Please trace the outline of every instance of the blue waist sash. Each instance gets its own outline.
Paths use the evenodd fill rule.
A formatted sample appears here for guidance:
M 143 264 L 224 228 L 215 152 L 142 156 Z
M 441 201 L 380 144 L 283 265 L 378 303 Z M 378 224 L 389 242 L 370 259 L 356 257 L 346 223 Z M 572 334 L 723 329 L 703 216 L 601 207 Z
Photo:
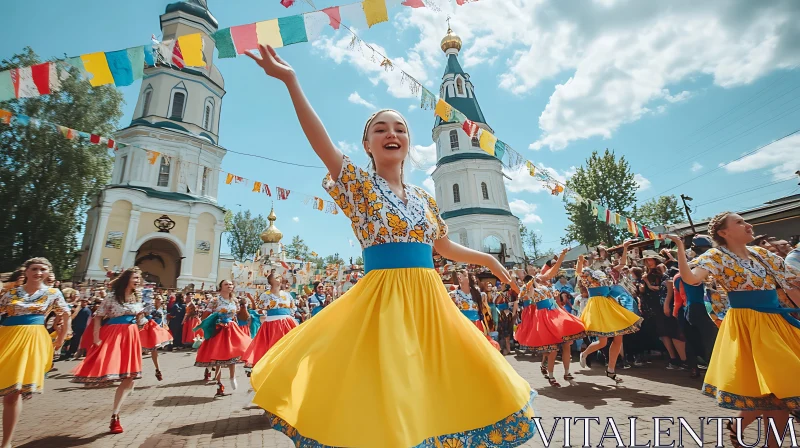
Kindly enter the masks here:
M 318 306 L 311 310 L 311 316 L 314 316 L 320 312 L 324 307 L 322 306 Z
M 497 309 L 502 311 L 503 310 L 507 310 L 510 308 L 508 304 L 507 303 L 497 304 Z
M 226 314 L 219 314 L 217 317 L 217 324 L 226 324 L 231 322 L 235 319 Z
M 461 310 L 461 313 L 471 321 L 476 321 L 480 320 L 480 316 L 477 310 Z
M 608 286 L 602 286 L 598 287 L 588 288 L 589 297 L 599 297 L 597 296 L 605 297 L 609 297 L 610 293 L 610 287 Z
M 163 322 L 163 318 L 151 318 L 147 320 L 154 320 L 156 324 L 160 326 Z
M 44 325 L 45 321 L 45 316 L 38 314 L 30 314 L 26 315 L 8 316 L 2 319 L 2 323 L 0 325 L 5 326 L 15 326 L 38 325 Z
M 530 306 L 533 302 L 529 299 L 530 300 L 524 300 L 522 303 L 522 308 Z
M 267 310 L 267 316 L 291 316 L 291 310 L 287 308 L 278 308 L 276 309 L 271 309 Z
M 687 305 L 698 304 L 704 304 L 705 289 L 705 285 L 690 285 L 682 281 L 686 298 Z
M 365 275 L 373 270 L 382 269 L 419 268 L 434 269 L 432 251 L 432 246 L 424 243 L 408 242 L 410 243 L 386 243 L 368 247 L 363 252 Z
M 128 324 L 133 324 L 135 321 L 135 315 L 124 315 L 104 320 L 102 324 L 103 326 L 107 325 Z
M 784 319 L 790 324 L 800 329 L 800 320 L 788 315 L 791 313 L 800 312 L 800 308 L 782 308 L 780 304 L 776 290 L 757 290 L 755 291 L 732 291 L 728 292 L 728 297 L 730 305 L 732 309 L 749 309 L 760 312 L 774 314 L 781 314 Z
M 237 324 L 240 326 L 246 326 L 248 324 L 248 320 L 241 320 L 237 319 Z
M 536 302 L 536 308 L 539 309 L 554 310 L 558 309 L 558 306 L 554 299 L 550 298 L 546 299 Z

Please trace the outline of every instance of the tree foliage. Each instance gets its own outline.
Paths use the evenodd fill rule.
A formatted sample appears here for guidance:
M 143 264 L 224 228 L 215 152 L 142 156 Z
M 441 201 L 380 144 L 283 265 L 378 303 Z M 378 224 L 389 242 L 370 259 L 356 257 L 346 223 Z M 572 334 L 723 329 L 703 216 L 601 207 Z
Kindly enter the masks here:
M 648 227 L 654 227 L 660 225 L 666 225 L 679 223 L 684 221 L 683 208 L 679 205 L 677 196 L 671 195 L 652 199 L 646 202 L 640 207 L 634 210 L 634 219 Z
M 13 270 L 30 257 L 43 256 L 50 260 L 58 278 L 68 278 L 75 266 L 79 235 L 83 228 L 88 208 L 109 179 L 112 166 L 112 157 L 106 147 L 89 143 L 86 139 L 67 140 L 52 126 L 45 124 L 24 126 L 17 124 L 9 126 L 0 124 L 0 206 L 4 215 L 0 223 L 0 272 Z M 122 114 L 123 95 L 113 86 L 93 87 L 73 69 L 70 76 L 63 80 L 60 91 L 48 95 L 0 103 L 0 108 L 71 128 L 102 135 L 110 135 L 117 127 Z M 42 62 L 30 47 L 26 47 L 21 53 L 0 62 L 0 70 L 36 64 Z
M 263 216 L 259 215 L 253 217 L 248 209 L 246 212 L 238 212 L 232 216 L 230 223 L 230 228 L 227 234 L 227 241 L 230 247 L 234 259 L 238 261 L 243 261 L 250 256 L 254 255 L 262 243 L 259 235 L 267 228 L 267 221 Z
M 530 264 L 531 261 L 541 257 L 544 253 L 542 250 L 542 239 L 536 230 L 530 229 L 523 224 L 520 224 L 520 232 L 523 254 L 526 264 Z
M 602 155 L 595 151 L 567 182 L 567 187 L 585 198 L 595 200 L 598 204 L 622 214 L 631 209 L 635 202 L 635 196 L 638 186 L 624 156 L 616 157 L 613 151 L 606 149 Z M 599 221 L 589 205 L 570 202 L 565 199 L 565 207 L 571 223 L 566 229 L 567 233 L 561 242 L 566 245 L 573 241 L 592 246 L 602 242 L 613 245 L 623 241 L 626 231 Z
M 308 247 L 300 236 L 298 234 L 292 238 L 292 242 L 284 247 L 284 250 L 286 254 L 286 258 L 300 260 L 306 260 L 310 258 L 310 251 Z
M 344 264 L 344 260 L 340 257 L 338 253 L 333 254 L 335 255 L 330 255 L 325 257 L 323 260 L 324 266 L 330 265 L 333 264 Z

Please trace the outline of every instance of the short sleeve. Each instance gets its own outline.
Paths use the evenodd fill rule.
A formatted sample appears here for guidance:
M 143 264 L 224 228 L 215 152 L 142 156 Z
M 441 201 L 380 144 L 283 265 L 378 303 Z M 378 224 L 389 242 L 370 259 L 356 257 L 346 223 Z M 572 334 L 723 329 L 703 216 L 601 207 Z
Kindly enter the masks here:
M 753 247 L 753 248 L 769 266 L 769 267 L 772 272 L 777 277 L 776 280 L 781 287 L 786 288 L 791 288 L 791 283 L 797 280 L 795 272 L 789 270 L 783 258 L 761 247 Z
M 9 310 L 8 309 L 10 305 L 11 301 L 11 291 L 7 291 L 0 296 L 0 315 L 5 314 L 9 314 Z
M 327 174 L 323 180 L 322 185 L 345 215 L 352 219 L 357 215 L 358 211 L 356 203 L 364 200 L 364 182 L 369 180 L 369 174 L 354 164 L 347 155 L 343 155 L 341 171 L 334 182 L 330 173 Z
M 723 272 L 722 252 L 715 248 L 713 248 L 695 258 L 689 263 L 690 267 L 699 267 L 709 272 L 712 276 L 717 277 Z
M 438 230 L 434 238 L 435 239 L 440 239 L 446 237 L 448 234 L 448 228 L 446 223 L 441 216 L 440 211 L 436 202 L 434 198 L 428 193 L 420 189 L 424 195 L 426 199 L 427 205 L 429 209 L 432 216 L 432 223 L 434 220 L 438 227 Z
M 112 300 L 116 300 L 112 298 L 106 298 L 98 308 L 96 312 L 96 315 L 100 317 L 104 317 L 108 316 L 112 308 Z
M 65 299 L 61 291 L 57 289 L 51 289 L 52 292 L 49 291 L 49 295 L 50 293 L 52 298 L 51 306 L 56 309 L 69 313 L 70 312 L 70 308 Z

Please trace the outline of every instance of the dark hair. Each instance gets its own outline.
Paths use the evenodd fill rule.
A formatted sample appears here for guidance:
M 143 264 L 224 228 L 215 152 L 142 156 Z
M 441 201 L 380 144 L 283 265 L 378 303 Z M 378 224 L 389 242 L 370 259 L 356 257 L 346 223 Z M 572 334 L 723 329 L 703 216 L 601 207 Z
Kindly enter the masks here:
M 637 279 L 641 280 L 643 275 L 643 269 L 639 267 L 632 267 L 630 271 L 632 272 Z
M 7 283 L 14 283 L 18 281 L 21 277 L 24 281 L 25 273 L 25 269 L 23 268 L 19 268 L 13 272 L 9 277 L 7 281 Z
M 125 293 L 134 274 L 138 274 L 141 275 L 141 270 L 137 267 L 127 269 L 109 283 L 112 295 L 117 302 L 121 304 L 125 304 Z M 137 290 L 133 290 L 138 302 L 141 301 L 141 292 Z
M 523 280 L 524 283 L 526 284 L 531 280 L 533 279 L 533 276 L 529 275 L 526 275 Z

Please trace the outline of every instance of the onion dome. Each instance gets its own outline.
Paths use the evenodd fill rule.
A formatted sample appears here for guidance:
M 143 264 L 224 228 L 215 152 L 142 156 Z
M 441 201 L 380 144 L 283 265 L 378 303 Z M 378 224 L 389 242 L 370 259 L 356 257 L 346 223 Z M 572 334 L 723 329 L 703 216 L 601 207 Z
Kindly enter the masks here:
M 459 36 L 454 33 L 450 27 L 448 27 L 447 35 L 442 39 L 441 44 L 441 48 L 443 52 L 448 52 L 446 51 L 452 48 L 454 49 L 459 52 L 462 46 L 462 42 Z
M 270 222 L 269 226 L 265 231 L 261 233 L 260 238 L 265 243 L 278 243 L 282 238 L 282 232 L 276 227 L 274 223 L 277 218 L 274 212 L 274 208 L 273 208 L 267 218 Z

